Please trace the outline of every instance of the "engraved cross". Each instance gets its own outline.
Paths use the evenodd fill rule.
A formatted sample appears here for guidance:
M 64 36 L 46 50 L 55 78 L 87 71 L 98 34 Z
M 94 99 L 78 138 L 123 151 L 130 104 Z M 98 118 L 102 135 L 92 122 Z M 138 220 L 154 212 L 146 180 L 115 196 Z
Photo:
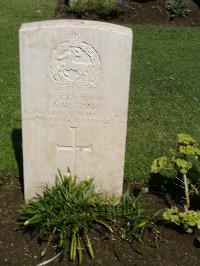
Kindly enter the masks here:
M 73 174 L 76 175 L 76 155 L 77 151 L 81 151 L 90 152 L 92 151 L 92 146 L 91 144 L 87 146 L 83 146 L 77 145 L 76 140 L 76 135 L 77 131 L 76 133 L 77 128 L 76 127 L 72 127 L 70 128 L 72 132 L 72 146 L 68 146 L 57 144 L 57 149 L 63 151 L 72 151 L 73 153 L 72 152 L 73 158 L 73 168 L 71 169 Z

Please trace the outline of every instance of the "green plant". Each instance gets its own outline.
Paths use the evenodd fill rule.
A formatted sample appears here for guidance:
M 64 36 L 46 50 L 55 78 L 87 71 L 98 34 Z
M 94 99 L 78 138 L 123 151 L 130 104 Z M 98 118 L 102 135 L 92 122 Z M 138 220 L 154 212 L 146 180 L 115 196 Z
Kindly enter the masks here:
M 108 18 L 114 16 L 121 14 L 123 11 L 123 4 L 118 3 L 116 0 L 72 0 L 68 2 L 67 9 L 67 10 L 76 14 L 80 16 L 87 13 L 94 13 L 102 17 Z
M 176 172 L 176 178 L 180 180 L 183 184 L 185 195 L 185 202 L 184 207 L 187 212 L 190 207 L 190 188 L 194 190 L 195 185 L 191 186 L 190 186 L 191 181 L 188 177 L 189 172 L 194 166 L 196 162 L 199 162 L 200 156 L 200 150 L 197 143 L 190 135 L 182 134 L 178 134 L 178 142 L 176 147 L 172 149 L 171 150 L 169 156 L 165 156 L 158 158 L 157 159 L 153 161 L 153 163 L 151 167 L 151 172 L 153 173 L 157 173 L 161 171 L 163 169 L 174 169 Z M 178 178 L 182 175 L 182 179 Z M 198 179 L 197 184 L 200 182 Z
M 199 179 L 196 184 L 192 184 L 190 179 L 188 177 L 189 172 L 194 166 L 196 162 L 199 162 L 200 156 L 200 150 L 196 141 L 189 135 L 179 134 L 178 137 L 178 141 L 177 146 L 170 151 L 170 155 L 161 157 L 154 160 L 151 169 L 151 173 L 157 173 L 164 169 L 174 169 L 176 172 L 176 178 L 182 182 L 184 190 L 185 196 L 184 212 L 180 212 L 177 207 L 167 208 L 163 213 L 163 218 L 168 221 L 183 227 L 186 232 L 191 233 L 196 229 L 200 230 L 200 211 L 189 210 L 190 206 L 190 195 L 193 193 L 199 195 Z M 182 179 L 179 178 L 182 177 Z
M 99 7 L 98 14 L 99 15 L 102 17 L 108 18 L 111 17 L 120 15 L 124 10 L 124 8 L 123 3 L 121 3 L 115 0 L 103 0 L 105 1 L 101 1 L 101 3 Z
M 140 240 L 141 242 L 141 236 L 143 232 L 147 229 L 148 229 L 152 230 L 154 234 L 158 237 L 158 233 L 155 228 L 155 223 L 154 223 L 158 218 L 159 220 L 160 214 L 162 212 L 159 211 L 155 213 L 150 217 L 142 207 L 139 201 L 142 194 L 142 192 L 134 199 L 130 196 L 129 191 L 126 191 L 123 195 L 120 204 L 119 204 L 115 206 L 114 215 L 114 219 L 115 223 L 114 228 L 119 230 L 117 234 L 117 235 L 121 235 L 121 238 L 124 238 L 130 240 L 128 241 L 136 240 Z
M 185 8 L 182 4 L 182 0 L 166 0 L 166 6 L 167 10 L 171 13 L 170 14 L 171 19 L 180 17 L 185 18 L 188 14 L 190 11 L 186 9 Z
M 81 15 L 87 12 L 91 12 L 95 10 L 98 6 L 98 1 L 86 0 L 72 0 L 68 2 L 67 10 L 68 10 L 75 13 L 79 15 Z
M 170 208 L 168 208 L 164 211 L 163 216 L 164 219 L 171 222 L 184 228 L 184 230 L 188 233 L 194 233 L 192 232 L 196 229 L 200 230 L 200 211 L 189 210 L 185 212 L 179 212 L 178 208 L 173 206 Z
M 52 242 L 57 248 L 57 255 L 48 261 L 51 261 L 60 255 L 64 256 L 69 250 L 70 258 L 73 262 L 78 258 L 79 264 L 81 264 L 83 259 L 83 250 L 86 249 L 93 260 L 94 254 L 91 238 L 91 231 L 96 230 L 99 232 L 97 225 L 102 227 L 114 237 L 130 240 L 134 239 L 139 239 L 144 229 L 153 227 L 153 221 L 156 217 L 156 214 L 151 218 L 144 213 L 139 203 L 139 198 L 133 199 L 130 197 L 128 192 L 124 194 L 120 203 L 114 197 L 110 198 L 102 194 L 96 192 L 91 177 L 77 183 L 68 171 L 63 177 L 59 171 L 59 176 L 56 176 L 56 184 L 51 188 L 45 187 L 43 195 L 39 195 L 33 200 L 24 205 L 20 219 L 20 223 L 25 230 L 29 230 L 40 239 L 47 241 L 47 245 L 42 252 L 43 257 Z
M 50 244 L 54 240 L 57 244 L 57 248 L 64 255 L 68 248 L 67 243 L 70 243 L 69 250 L 70 248 L 70 259 L 74 262 L 78 256 L 80 265 L 81 264 L 83 255 L 82 252 L 82 245 L 84 243 L 92 259 L 94 258 L 94 254 L 89 234 L 94 224 L 99 224 L 104 227 L 109 231 L 111 231 L 110 227 L 107 223 L 109 220 L 110 207 L 117 203 L 112 199 L 108 198 L 99 193 L 96 193 L 90 177 L 81 182 L 77 183 L 75 178 L 73 178 L 69 172 L 63 177 L 59 171 L 59 176 L 56 176 L 56 183 L 54 187 L 50 188 L 46 187 L 42 196 L 38 195 L 35 200 L 30 202 L 24 206 L 21 220 L 26 229 L 30 229 L 39 238 L 48 240 L 47 245 L 43 251 L 42 256 L 45 254 Z

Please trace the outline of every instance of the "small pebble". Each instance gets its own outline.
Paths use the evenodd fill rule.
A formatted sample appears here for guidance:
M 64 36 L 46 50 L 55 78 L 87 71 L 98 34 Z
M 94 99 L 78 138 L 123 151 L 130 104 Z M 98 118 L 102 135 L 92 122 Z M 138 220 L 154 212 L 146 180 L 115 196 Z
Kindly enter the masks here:
M 141 190 L 145 193 L 148 193 L 149 192 L 149 188 L 147 187 L 145 187 Z

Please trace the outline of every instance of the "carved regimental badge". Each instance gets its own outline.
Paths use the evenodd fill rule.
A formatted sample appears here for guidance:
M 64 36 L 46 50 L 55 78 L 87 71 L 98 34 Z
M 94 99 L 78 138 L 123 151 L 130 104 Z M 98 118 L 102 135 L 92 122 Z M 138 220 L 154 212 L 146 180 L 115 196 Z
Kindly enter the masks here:
M 96 88 L 98 82 L 100 71 L 100 58 L 98 54 L 92 46 L 84 42 L 79 34 L 74 34 L 69 40 L 59 45 L 52 50 L 50 57 L 50 61 L 49 65 L 50 71 L 52 77 L 57 83 L 76 88 L 89 88 Z

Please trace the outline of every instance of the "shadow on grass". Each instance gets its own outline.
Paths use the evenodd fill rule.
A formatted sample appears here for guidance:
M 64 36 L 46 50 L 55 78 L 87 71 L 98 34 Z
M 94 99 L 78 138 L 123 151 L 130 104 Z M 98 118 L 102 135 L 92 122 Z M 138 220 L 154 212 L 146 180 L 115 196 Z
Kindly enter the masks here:
M 12 141 L 13 147 L 15 154 L 15 158 L 17 162 L 18 166 L 19 174 L 19 180 L 22 192 L 24 194 L 23 171 L 23 162 L 22 145 L 22 130 L 20 129 L 13 129 L 11 137 L 12 137 Z

